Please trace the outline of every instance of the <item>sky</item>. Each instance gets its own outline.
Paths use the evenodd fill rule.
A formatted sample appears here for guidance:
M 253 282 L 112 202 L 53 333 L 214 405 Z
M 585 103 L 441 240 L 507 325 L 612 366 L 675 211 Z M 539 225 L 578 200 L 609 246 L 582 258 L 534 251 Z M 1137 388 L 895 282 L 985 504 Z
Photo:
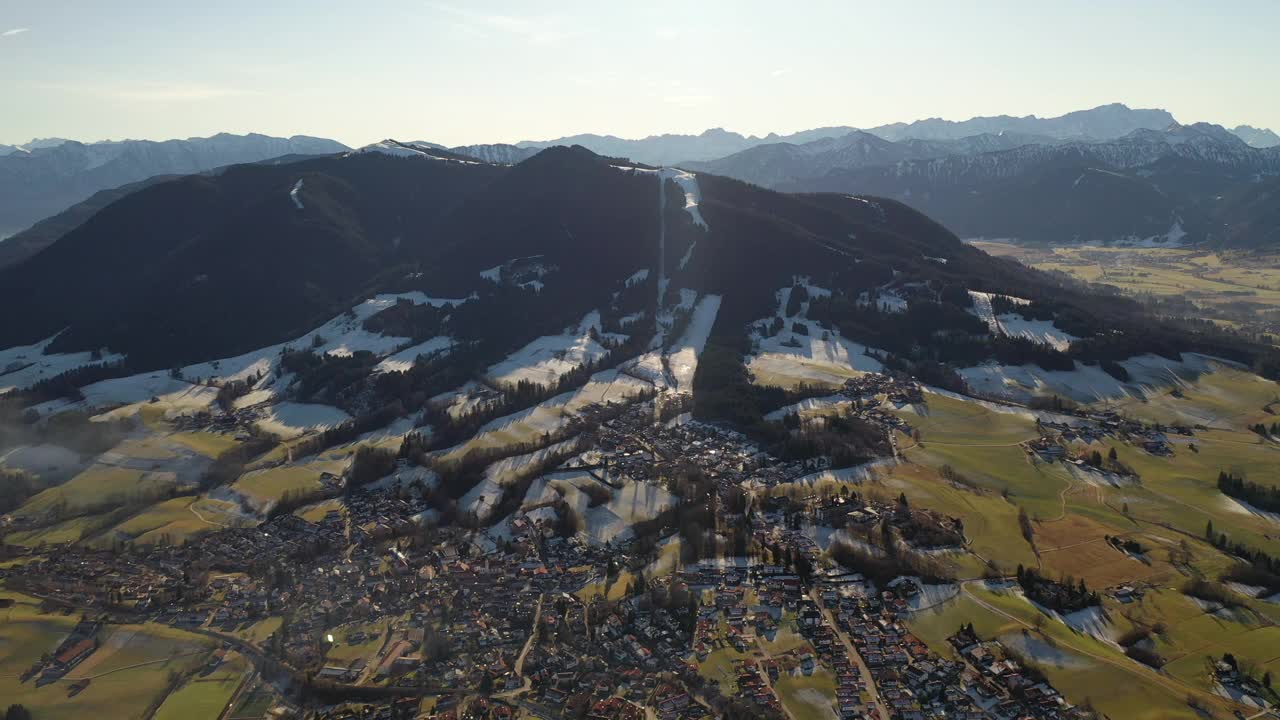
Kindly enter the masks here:
M 517 2 L 474 0 L 275 1 L 0 0 L 0 143 L 18 144 L 40 136 L 83 140 L 206 136 L 217 132 L 324 135 L 356 147 L 388 137 L 456 144 L 546 139 L 585 132 L 635 137 L 664 133 L 695 133 L 715 126 L 753 135 L 835 125 L 861 127 L 933 117 L 955 119 L 998 114 L 1051 116 L 1112 102 L 1167 109 L 1181 121 L 1280 128 L 1280 52 L 1276 48 L 1280 0 L 1057 1 L 777 1 Z

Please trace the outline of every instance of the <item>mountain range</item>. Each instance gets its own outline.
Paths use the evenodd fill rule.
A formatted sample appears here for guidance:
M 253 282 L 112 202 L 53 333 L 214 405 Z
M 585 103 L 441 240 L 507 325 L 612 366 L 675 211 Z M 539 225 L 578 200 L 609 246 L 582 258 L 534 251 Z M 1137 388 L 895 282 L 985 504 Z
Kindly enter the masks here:
M 164 141 L 130 140 L 87 143 L 58 139 L 36 140 L 21 146 L 0 146 L 0 237 L 6 237 L 88 198 L 99 191 L 111 189 L 157 176 L 195 173 L 233 164 L 257 161 L 289 155 L 320 155 L 345 151 L 346 146 L 331 140 L 302 136 L 283 138 L 254 134 L 240 136 L 223 133 L 211 137 Z
M 1240 194 L 1251 185 L 1280 174 L 1280 147 L 1255 148 L 1222 127 L 1205 123 L 1172 125 L 1156 130 L 1141 128 L 1109 141 L 985 134 L 952 140 L 904 140 L 893 142 L 862 132 L 802 145 L 780 144 L 759 146 L 715 161 L 682 163 L 690 169 L 720 174 L 787 191 L 863 193 L 893 197 L 921 209 L 964 237 L 1011 238 L 1033 243 L 1120 242 L 1158 244 L 1205 241 L 1258 246 L 1274 235 L 1274 228 L 1256 214 L 1260 205 L 1221 203 L 1221 198 Z
M 997 361 L 1057 368 L 1112 362 L 1155 351 L 1173 358 L 1193 350 L 1248 363 L 1263 362 L 1270 348 L 1206 328 L 1189 329 L 1149 316 L 1133 301 L 1094 294 L 1016 263 L 987 256 L 916 210 L 889 199 L 841 194 L 784 194 L 721 176 L 652 167 L 574 147 L 551 147 L 516 165 L 485 163 L 445 150 L 389 140 L 350 153 L 288 162 L 250 164 L 158 182 L 114 200 L 42 251 L 0 272 L 0 307 L 15 309 L 0 328 L 0 347 L 39 348 L 38 359 L 0 369 L 0 388 L 8 377 L 42 381 L 35 399 L 69 391 L 91 380 L 236 357 L 277 357 L 294 337 L 348 358 L 363 345 L 381 349 L 444 338 L 454 349 L 413 380 L 418 398 L 438 393 L 526 345 L 587 321 L 610 339 L 618 361 L 654 352 L 650 370 L 678 378 L 685 325 L 701 317 L 703 339 L 736 357 L 765 345 L 778 353 L 856 353 L 876 347 L 874 363 L 924 374 L 941 385 L 957 382 L 934 368 Z M 1052 345 L 1000 337 L 972 313 L 972 292 L 1007 294 L 1033 303 L 1035 317 L 1080 342 Z M 120 360 L 57 378 L 40 369 L 55 359 L 90 356 Z M 402 298 L 374 320 L 351 308 L 372 297 Z M 778 294 L 798 284 L 812 288 L 804 317 Z M 721 397 L 707 401 L 734 415 L 742 398 Z M 743 389 L 723 377 L 710 385 L 735 394 Z M 901 304 L 900 313 L 877 309 L 878 298 Z M 345 328 L 338 339 L 327 335 L 333 323 Z
M 934 118 L 861 130 L 842 126 L 818 128 L 785 135 L 747 136 L 716 128 L 697 135 L 658 135 L 635 140 L 603 135 L 577 135 L 542 141 L 445 146 L 425 141 L 412 143 L 487 163 L 515 165 L 550 147 L 579 145 L 601 155 L 728 176 L 775 189 L 876 194 L 896 198 L 930 213 L 964 237 L 1005 237 L 1033 243 L 1218 241 L 1239 245 L 1261 245 L 1276 234 L 1262 188 L 1250 193 L 1248 185 L 1273 176 L 1280 135 L 1242 124 L 1231 131 L 1209 124 L 1179 125 L 1167 111 L 1112 104 L 1050 118 L 998 116 L 951 121 Z M 117 198 L 160 180 L 245 162 L 286 162 L 310 155 L 340 153 L 348 148 L 334 141 L 306 137 L 280 138 L 222 135 L 202 139 L 84 143 L 52 138 L 0 149 L 0 237 L 14 235 L 0 246 L 0 268 L 31 256 Z
M 890 141 L 955 141 L 975 136 L 1008 135 L 1020 139 L 1022 143 L 1070 140 L 1097 141 L 1116 139 L 1141 129 L 1162 130 L 1177 123 L 1169 112 L 1159 109 L 1132 109 L 1122 104 L 1114 103 L 1050 118 L 1002 116 L 976 117 L 962 122 L 933 118 L 906 123 L 901 122 L 861 129 L 865 133 Z M 708 130 L 698 135 L 666 134 L 637 139 L 624 139 L 609 135 L 582 134 L 541 141 L 521 141 L 515 147 L 539 149 L 559 145 L 580 145 L 600 154 L 623 157 L 653 164 L 672 164 L 713 160 L 763 145 L 786 144 L 799 145 L 846 136 L 860 129 L 847 126 L 834 126 L 807 130 L 785 135 L 748 136 L 718 128 Z M 1241 125 L 1234 132 L 1256 147 L 1280 145 L 1280 137 L 1270 131 Z

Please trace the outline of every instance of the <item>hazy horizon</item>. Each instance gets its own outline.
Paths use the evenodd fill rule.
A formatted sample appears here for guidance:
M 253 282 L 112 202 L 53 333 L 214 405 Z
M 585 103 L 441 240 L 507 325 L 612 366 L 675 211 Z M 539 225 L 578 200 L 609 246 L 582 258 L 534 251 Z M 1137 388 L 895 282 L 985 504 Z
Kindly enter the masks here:
M 0 124 L 0 142 L 13 145 L 48 136 L 79 140 L 200 138 L 220 132 L 326 136 L 356 147 L 388 137 L 453 144 L 532 141 L 590 132 L 630 138 L 671 133 L 696 134 L 715 126 L 754 136 L 828 126 L 871 127 L 932 117 L 956 120 L 995 115 L 1052 117 L 1113 102 L 1169 110 L 1179 121 L 1280 128 L 1280 97 L 1260 86 L 1280 73 L 1280 54 L 1270 51 L 1271 29 L 1280 24 L 1280 4 L 1250 0 L 1223 7 L 1132 2 L 1123 13 L 1101 3 L 1076 3 L 1068 14 L 1049 3 L 989 3 L 976 8 L 921 1 L 902 8 L 829 1 L 783 11 L 770 4 L 659 4 L 642 7 L 598 7 L 591 3 L 563 2 L 532 7 L 510 1 L 460 4 L 391 0 L 372 13 L 337 3 L 263 5 L 240 0 L 164 13 L 153 8 L 16 0 L 0 13 L 0 91 L 8 102 Z
M 1050 119 L 1071 112 L 1095 109 L 1113 103 L 1104 103 L 1100 105 L 1078 108 L 1054 115 L 1030 113 L 983 113 L 977 116 L 957 117 L 932 116 L 861 126 L 844 123 L 799 126 L 783 130 L 772 130 L 761 132 L 749 132 L 723 126 L 714 126 L 697 129 L 629 135 L 597 130 L 586 130 L 543 137 L 522 137 L 517 140 L 479 140 L 468 143 L 447 143 L 454 146 L 487 143 L 504 143 L 543 142 L 561 138 L 583 135 L 611 136 L 626 140 L 637 140 L 667 135 L 696 136 L 714 130 L 721 130 L 749 137 L 786 136 L 794 133 L 828 127 L 849 127 L 855 130 L 868 130 L 899 122 L 907 124 L 918 121 L 938 119 L 949 121 L 963 121 L 978 117 L 990 117 L 1005 116 Z M 57 139 L 81 142 L 87 144 L 109 142 L 144 141 L 161 142 L 175 140 L 205 139 L 217 134 L 230 132 L 225 130 L 205 135 L 197 135 L 162 137 L 136 137 L 82 138 L 55 136 L 33 137 L 22 140 L 0 140 L 3 144 L 19 146 L 34 142 Z M 383 136 L 366 142 L 354 143 L 343 143 L 353 147 L 359 147 L 386 139 L 392 139 L 404 142 L 440 142 L 428 136 Z M 231 133 L 242 136 L 252 133 L 282 137 L 305 136 L 343 141 L 339 138 L 302 132 L 273 134 L 265 133 L 255 130 Z M 1140 108 L 1130 104 L 1120 102 L 1134 110 L 1165 110 L 1165 108 Z M 1214 123 L 1229 128 L 1233 128 L 1240 124 Z M 1186 124 L 1203 121 L 1187 119 Z M 1175 117 L 1180 124 L 1185 120 Z

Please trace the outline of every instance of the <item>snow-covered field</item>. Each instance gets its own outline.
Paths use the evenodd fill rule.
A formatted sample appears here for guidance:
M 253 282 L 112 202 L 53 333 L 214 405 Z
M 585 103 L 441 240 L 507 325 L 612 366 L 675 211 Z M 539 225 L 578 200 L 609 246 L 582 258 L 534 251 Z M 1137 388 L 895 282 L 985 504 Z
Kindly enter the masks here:
M 1010 337 L 1023 338 L 1031 341 L 1050 346 L 1059 351 L 1066 351 L 1072 342 L 1080 338 L 1057 328 L 1053 321 L 1043 320 L 1028 320 L 1016 313 L 1008 313 L 998 316 L 996 320 L 1001 333 Z
M 704 229 L 708 227 L 700 212 L 699 206 L 701 199 L 701 192 L 695 175 L 679 169 L 666 167 L 660 170 L 658 174 L 660 179 L 675 182 L 685 194 L 685 204 L 684 208 L 696 224 Z
M 485 374 L 493 384 L 500 385 L 515 385 L 524 380 L 542 386 L 552 386 L 566 373 L 596 361 L 607 355 L 608 351 L 592 334 L 603 340 L 625 340 L 624 336 L 606 334 L 601 331 L 599 311 L 591 311 L 574 329 L 558 335 L 540 337 L 488 369 Z
M 348 156 L 357 154 L 376 153 L 399 157 L 417 158 L 430 160 L 468 165 L 478 165 L 483 163 L 476 161 L 457 158 L 448 158 L 432 154 L 409 143 L 401 143 L 390 138 L 379 142 L 364 146 L 350 152 Z
M 381 361 L 375 368 L 375 372 L 405 372 L 412 368 L 416 358 L 423 355 L 430 356 L 449 349 L 454 345 L 453 339 L 446 336 L 437 336 L 420 343 L 416 344 L 390 355 Z
M 1151 354 L 1134 357 L 1119 363 L 1129 374 L 1129 381 L 1123 382 L 1106 373 L 1100 366 L 1089 366 L 1076 362 L 1073 371 L 1047 371 L 1035 365 L 1007 366 L 991 363 L 959 370 L 959 374 L 973 390 L 982 394 L 1024 402 L 1035 395 L 1060 394 L 1085 403 L 1102 399 L 1141 395 L 1151 387 L 1165 386 L 1181 382 L 1181 378 L 1194 376 L 1211 370 L 1224 361 L 1193 353 L 1183 353 L 1179 362 Z
M 775 292 L 775 299 L 777 300 L 776 315 L 784 320 L 788 318 L 786 311 L 793 289 L 796 284 L 803 286 L 808 294 L 809 298 L 822 297 L 828 297 L 832 294 L 830 290 L 811 284 L 808 277 L 797 276 L 793 279 L 795 284 L 781 288 Z M 800 308 L 793 317 L 802 318 L 807 317 L 809 306 L 809 300 L 800 303 Z
M 1069 653 L 1031 634 L 1015 633 L 1008 633 L 998 638 L 1001 643 L 1028 658 L 1042 665 L 1064 669 L 1076 669 L 1088 667 L 1089 663 L 1083 657 Z
M 159 371 L 120 378 L 114 378 L 91 384 L 81 388 L 82 400 L 74 401 L 57 399 L 33 407 L 42 416 L 78 409 L 115 408 L 109 412 L 94 419 L 117 419 L 135 414 L 141 406 L 153 403 L 169 416 L 208 409 L 216 399 L 217 388 L 195 385 L 184 380 L 173 378 L 168 372 Z
M 494 419 L 482 426 L 474 437 L 466 442 L 449 450 L 448 456 L 456 457 L 475 449 L 507 446 L 511 444 L 536 441 L 544 435 L 555 432 L 566 426 L 574 416 L 590 405 L 627 401 L 652 388 L 650 384 L 615 370 L 606 370 L 593 375 L 583 387 L 557 395 L 531 408 Z
M 1226 495 L 1222 495 L 1219 501 L 1220 507 L 1227 512 L 1234 514 L 1251 516 L 1265 520 L 1280 527 L 1280 513 L 1263 510 L 1248 503 Z
M 500 397 L 497 392 L 472 380 L 457 389 L 432 397 L 430 401 L 433 405 L 445 408 L 450 417 L 457 418 L 481 409 L 491 402 L 497 401 Z
M 1079 338 L 1056 327 L 1051 320 L 1029 320 L 1017 313 L 1006 313 L 995 316 L 991 301 L 996 295 L 984 292 L 968 291 L 974 303 L 970 311 L 986 323 L 992 334 L 1022 338 L 1050 346 L 1059 351 L 1067 350 L 1071 342 Z M 1030 301 L 1010 296 L 1001 296 L 1017 305 L 1027 305 Z
M 692 312 L 692 317 L 683 335 L 669 350 L 669 366 L 678 391 L 692 392 L 698 359 L 704 348 L 713 326 L 721 303 L 721 297 L 717 295 L 707 295 L 698 301 Z
M 805 300 L 790 320 L 806 324 L 808 335 L 794 333 L 789 323 L 776 335 L 766 337 L 759 332 L 753 332 L 754 353 L 746 359 L 748 369 L 759 384 L 792 387 L 803 384 L 841 385 L 848 379 L 866 372 L 877 372 L 883 369 L 882 363 L 866 354 L 867 347 L 846 339 L 816 323 L 807 320 L 809 302 Z M 775 294 L 776 301 L 775 318 L 789 319 L 786 310 L 792 291 L 793 285 L 779 289 Z M 810 284 L 808 278 L 798 277 L 793 281 L 803 285 L 811 298 L 829 296 L 829 290 Z M 763 322 L 777 322 L 767 317 Z
M 884 458 L 852 467 L 836 469 L 828 469 L 819 471 L 802 476 L 792 481 L 795 485 L 816 486 L 826 483 L 853 483 L 860 484 L 865 480 L 870 479 L 879 468 L 895 466 L 898 462 L 895 458 Z
M 585 471 L 575 470 L 549 474 L 531 486 L 523 504 L 523 508 L 534 508 L 554 501 L 562 497 L 571 509 L 583 519 L 583 533 L 589 542 L 600 544 L 631 538 L 633 524 L 651 519 L 676 504 L 677 498 L 659 485 L 624 479 L 622 488 L 615 489 L 600 483 Z M 609 489 L 611 495 L 610 500 L 594 508 L 589 507 L 590 499 L 583 489 L 593 485 Z
M 810 336 L 795 335 L 794 339 L 801 347 L 793 347 L 782 344 L 794 336 L 785 330 L 776 336 L 759 339 L 759 352 L 747 361 L 748 370 L 763 384 L 794 386 L 805 383 L 814 384 L 841 385 L 845 380 L 867 372 L 881 372 L 884 366 L 876 359 L 867 355 L 865 346 L 832 334 L 826 340 L 822 339 L 822 331 L 811 324 Z
M 348 414 L 338 408 L 326 405 L 289 402 L 281 402 L 268 407 L 265 416 L 257 422 L 257 426 L 263 430 L 286 439 L 290 439 L 311 431 L 323 430 L 340 424 L 351 418 Z
M 875 302 L 876 308 L 883 312 L 899 313 L 908 311 L 908 302 L 894 291 L 881 289 L 877 291 Z M 859 298 L 859 303 L 863 305 L 867 305 L 871 302 L 869 292 L 864 292 Z
M 317 353 L 344 355 L 361 350 L 368 350 L 378 355 L 387 355 L 411 343 L 409 338 L 386 336 L 366 331 L 362 326 L 364 320 L 405 300 L 416 305 L 449 306 L 453 307 L 466 302 L 471 298 L 435 298 L 418 291 L 397 294 L 380 294 L 353 307 L 349 312 L 334 318 L 317 328 L 291 341 L 265 347 L 234 357 L 193 364 L 182 369 L 183 378 L 213 378 L 220 382 L 245 379 L 256 374 L 269 375 L 277 372 L 279 355 L 287 348 L 296 350 L 311 349 Z
M 54 377 L 70 370 L 92 364 L 115 362 L 122 360 L 125 356 L 105 352 L 96 360 L 90 352 L 62 353 L 45 354 L 46 349 L 56 335 L 31 345 L 19 346 L 0 351 L 0 394 L 16 389 L 24 389 L 42 380 Z
M 465 511 L 474 511 L 482 521 L 488 520 L 494 508 L 500 501 L 506 487 L 518 481 L 547 464 L 558 463 L 577 452 L 580 441 L 577 437 L 529 453 L 503 459 L 493 463 L 487 467 L 482 480 L 459 500 L 459 508 Z
M 164 371 L 156 371 L 102 381 L 83 387 L 81 401 L 55 400 L 35 407 L 42 416 L 79 408 L 118 408 L 106 417 L 129 415 L 153 399 L 169 414 L 208 409 L 216 397 L 217 388 L 202 384 L 210 379 L 219 384 L 262 376 L 253 392 L 236 403 L 239 408 L 265 403 L 277 397 L 286 384 L 279 375 L 279 359 L 285 349 L 305 350 L 342 356 L 366 349 L 382 357 L 405 347 L 403 354 L 422 352 L 418 347 L 433 348 L 448 340 L 438 337 L 412 348 L 405 348 L 410 339 L 369 332 L 362 327 L 364 320 L 402 300 L 421 305 L 456 306 L 470 299 L 437 298 L 416 291 L 399 294 L 381 294 L 360 303 L 347 312 L 294 340 L 258 349 L 238 356 L 197 363 L 181 368 L 179 379 Z M 51 339 L 41 343 L 0 352 L 0 367 L 13 366 L 16 371 L 0 376 L 0 393 L 12 387 L 24 387 L 41 379 L 93 362 L 89 353 L 38 355 Z M 274 426 L 287 433 L 310 424 L 300 425 L 288 422 Z M 397 356 L 388 367 L 398 366 L 406 358 Z M 104 355 L 103 360 L 120 360 L 120 355 Z
M 842 395 L 831 395 L 822 397 L 809 398 L 790 405 L 785 406 L 765 415 L 765 420 L 772 421 L 780 421 L 789 414 L 796 414 L 802 415 L 821 413 L 829 411 L 839 411 L 852 405 L 852 400 Z

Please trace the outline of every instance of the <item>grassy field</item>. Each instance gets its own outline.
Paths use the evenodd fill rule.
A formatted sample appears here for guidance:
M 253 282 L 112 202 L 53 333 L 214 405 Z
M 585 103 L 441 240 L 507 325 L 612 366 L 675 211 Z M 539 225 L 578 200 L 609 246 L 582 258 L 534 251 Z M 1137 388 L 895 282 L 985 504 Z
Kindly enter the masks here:
M 274 616 L 258 621 L 250 626 L 236 630 L 232 633 L 252 643 L 262 643 L 282 625 L 282 617 Z
M 1140 483 L 1115 488 L 1064 466 L 1031 461 L 1015 442 L 1036 435 L 1033 421 L 1022 415 L 993 412 L 976 403 L 928 395 L 925 407 L 910 407 L 897 411 L 921 430 L 921 445 L 901 436 L 899 444 L 909 464 L 886 469 L 865 490 L 892 498 L 903 491 L 914 504 L 963 519 L 971 550 L 1007 570 L 1017 564 L 1032 565 L 1038 562 L 1017 529 L 1017 508 L 1024 508 L 1033 520 L 1042 567 L 1054 573 L 1085 577 L 1092 586 L 1105 587 L 1122 582 L 1172 580 L 1181 576 L 1167 564 L 1168 549 L 1185 540 L 1193 545 L 1199 570 L 1215 575 L 1231 561 L 1197 540 L 1211 520 L 1216 530 L 1272 554 L 1280 554 L 1280 522 L 1231 502 L 1215 488 L 1219 470 L 1231 470 L 1259 483 L 1280 485 L 1280 447 L 1242 428 L 1257 417 L 1277 386 L 1232 369 L 1208 374 L 1182 388 L 1180 398 L 1158 393 L 1148 401 L 1125 401 L 1126 414 L 1144 413 L 1149 421 L 1172 422 L 1169 404 L 1178 404 L 1178 415 L 1215 416 L 1223 429 L 1197 432 L 1193 438 L 1176 439 L 1174 455 L 1162 458 L 1114 439 L 1092 447 L 1105 455 L 1114 446 L 1120 460 L 1140 474 Z M 1153 550 L 1147 564 L 1130 558 L 1106 545 L 1105 534 L 1132 537 Z M 961 475 L 965 486 L 946 482 L 936 472 L 946 465 Z
M 170 499 L 156 504 L 121 523 L 105 534 L 104 538 L 128 538 L 130 542 L 144 545 L 164 541 L 174 544 L 181 544 L 194 537 L 220 529 L 219 525 L 203 519 L 192 511 L 192 507 L 199 499 L 193 496 Z
M 175 432 L 168 436 L 167 440 L 181 445 L 206 457 L 215 458 L 241 444 L 229 435 L 219 433 L 199 432 Z
M 1133 582 L 1148 586 L 1147 599 L 1127 607 L 1105 599 L 1113 636 L 1140 624 L 1164 624 L 1153 648 L 1169 663 L 1160 675 L 1125 657 L 1120 648 L 1075 631 L 1045 616 L 1017 594 L 989 592 L 972 582 L 962 594 L 934 609 L 914 614 L 908 622 L 913 631 L 939 653 L 953 654 L 944 640 L 964 622 L 972 622 L 981 637 L 996 638 L 1032 654 L 1055 686 L 1075 702 L 1088 702 L 1112 718 L 1196 718 L 1185 701 L 1193 691 L 1222 718 L 1230 715 L 1228 702 L 1212 696 L 1204 658 L 1230 652 L 1254 668 L 1280 673 L 1280 606 L 1251 599 L 1244 611 L 1207 613 L 1176 591 L 1191 573 L 1214 578 L 1235 561 L 1202 540 L 1206 523 L 1212 520 L 1215 530 L 1275 555 L 1280 555 L 1280 522 L 1230 502 L 1215 487 L 1219 470 L 1233 470 L 1256 482 L 1280 486 L 1280 447 L 1248 431 L 1247 425 L 1272 417 L 1262 408 L 1274 398 L 1279 386 L 1235 370 L 1223 369 L 1182 384 L 1177 394 L 1167 389 L 1110 405 L 1129 416 L 1162 423 L 1201 423 L 1212 428 L 1175 441 L 1173 456 L 1158 457 L 1114 438 L 1092 447 L 1104 455 L 1114 446 L 1120 460 L 1140 474 L 1139 482 L 1115 486 L 1063 465 L 1030 462 L 1016 442 L 1037 435 L 1033 420 L 1016 414 L 996 413 L 975 403 L 927 395 L 926 407 L 907 407 L 897 412 L 921 430 L 921 445 L 899 435 L 905 464 L 881 469 L 860 489 L 884 500 L 904 492 L 913 506 L 928 508 L 963 519 L 970 550 L 1009 571 L 1014 565 L 1037 566 L 1049 576 L 1083 578 L 1095 589 Z M 1136 539 L 1145 550 L 1138 559 L 1110 547 L 1107 535 Z M 1024 507 L 1032 518 L 1037 554 L 1018 532 L 1017 507 Z M 947 465 L 964 477 L 960 485 L 946 481 L 938 470 Z M 1182 547 L 1191 553 L 1190 566 L 1170 564 Z
M 348 624 L 330 631 L 337 642 L 329 650 L 326 656 L 326 663 L 345 665 L 359 658 L 369 659 L 383 644 L 387 629 L 398 617 L 386 617 L 373 622 Z M 365 633 L 368 637 L 362 642 L 351 644 L 346 639 L 351 635 L 360 632 Z
M 782 674 L 774 684 L 774 688 L 781 702 L 790 715 L 797 720 L 824 720 L 837 717 L 834 706 L 835 694 L 835 680 L 826 670 L 818 669 L 809 675 L 797 674 Z
M 35 600 L 7 592 L 0 596 L 16 599 L 15 605 L 0 612 L 0 696 L 5 702 L 25 704 L 39 720 L 70 720 L 98 715 L 109 708 L 111 718 L 142 718 L 168 692 L 170 672 L 180 672 L 202 663 L 210 649 L 203 639 L 161 626 L 112 626 L 103 632 L 100 648 L 62 680 L 38 688 L 34 680 L 22 683 L 19 676 L 44 654 L 53 651 L 76 623 L 77 616 L 48 615 L 41 613 Z M 68 697 L 68 687 L 74 679 L 90 678 L 90 685 L 75 697 Z
M 77 517 L 36 529 L 14 532 L 5 536 L 4 541 L 9 544 L 31 547 L 37 547 L 43 544 L 49 545 L 78 542 L 87 535 L 95 534 L 98 527 L 93 517 Z
M 736 678 L 737 674 L 735 663 L 748 658 L 747 654 L 738 651 L 730 645 L 714 650 L 708 655 L 707 659 L 699 663 L 698 670 L 700 675 L 710 681 L 718 684 L 722 693 L 731 697 L 737 692 Z
M 1169 424 L 1200 424 L 1213 428 L 1246 432 L 1249 426 L 1260 422 L 1268 425 L 1280 419 L 1263 409 L 1280 397 L 1280 384 L 1243 371 L 1223 366 L 1218 371 L 1200 376 L 1196 381 L 1178 386 L 1176 394 L 1173 388 L 1159 389 L 1142 398 L 1130 398 L 1110 403 L 1110 407 L 1124 415 L 1145 421 Z M 1280 411 L 1279 405 L 1273 410 Z
M 142 470 L 98 464 L 91 466 L 64 484 L 44 490 L 27 501 L 15 514 L 26 516 L 40 515 L 56 507 L 63 507 L 70 513 L 107 504 L 123 504 L 131 499 L 152 496 L 171 486 L 175 480 L 171 474 L 150 472 Z
M 300 465 L 288 465 L 246 473 L 231 485 L 231 489 L 249 498 L 258 505 L 265 505 L 280 500 L 286 492 L 294 491 L 303 492 L 321 491 L 322 487 L 320 480 L 322 473 L 328 472 L 336 475 L 342 472 L 346 463 L 339 460 L 318 460 Z
M 1014 636 L 1039 649 L 1037 663 L 1054 686 L 1075 702 L 1087 702 L 1110 717 L 1149 720 L 1160 718 L 1195 718 L 1199 716 L 1185 704 L 1186 693 L 1177 681 L 1165 678 L 1124 657 L 1119 649 L 1077 632 L 1060 623 L 1044 618 L 1041 631 L 1033 630 L 1041 613 L 1023 598 L 1009 593 L 992 592 L 970 585 L 971 596 L 966 594 L 938 608 L 913 615 L 907 622 L 912 632 L 936 651 L 955 656 L 944 638 L 954 633 L 962 623 L 972 622 L 978 634 L 985 639 Z M 1229 715 L 1224 702 L 1207 696 L 1200 698 L 1225 717 Z
M 248 665 L 239 655 L 231 654 L 219 667 L 206 675 L 198 672 L 167 697 L 154 716 L 154 720 L 190 720 L 219 717 L 243 679 Z
M 1013 258 L 1038 269 L 1062 272 L 1084 281 L 1110 285 L 1129 292 L 1183 297 L 1203 307 L 1244 302 L 1253 303 L 1264 308 L 1280 307 L 1280 256 L 1238 252 L 1225 253 L 1194 249 L 1108 248 L 1090 246 L 1047 248 L 1022 247 L 1003 243 L 980 242 L 974 245 L 989 254 Z
M 930 509 L 962 520 L 971 552 L 998 563 L 1000 567 L 1012 568 L 1019 564 L 1030 565 L 1035 561 L 1031 548 L 1019 534 L 1017 506 L 993 490 L 979 492 L 947 482 L 932 467 L 916 464 L 907 464 L 886 469 L 873 483 L 866 486 L 865 490 L 873 494 L 881 493 L 890 500 L 900 493 L 906 494 L 913 505 Z M 965 575 L 972 576 L 981 571 L 972 570 Z

